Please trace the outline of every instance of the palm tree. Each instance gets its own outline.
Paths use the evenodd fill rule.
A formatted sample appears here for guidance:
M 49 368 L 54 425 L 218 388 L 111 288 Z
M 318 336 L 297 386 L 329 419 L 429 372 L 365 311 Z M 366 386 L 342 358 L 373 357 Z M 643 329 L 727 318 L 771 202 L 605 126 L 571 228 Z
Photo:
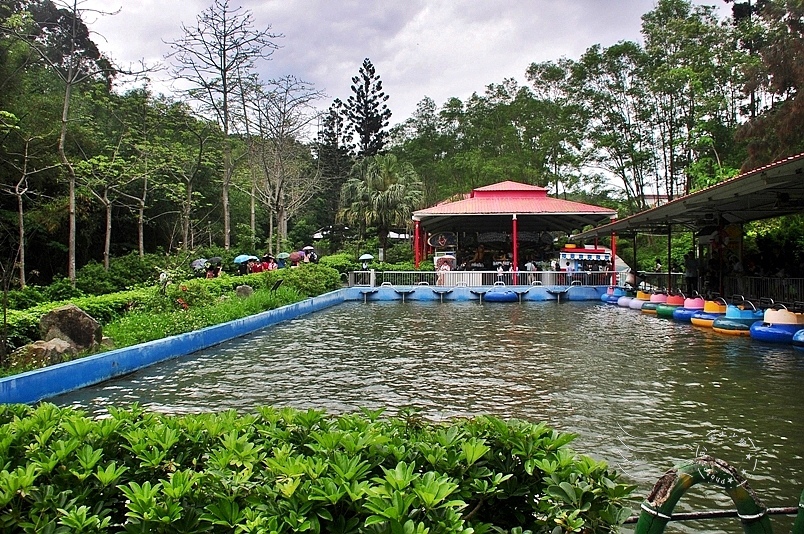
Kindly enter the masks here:
M 383 250 L 387 249 L 387 242 L 389 231 L 394 228 L 408 227 L 412 212 L 420 207 L 423 197 L 423 184 L 410 163 L 398 161 L 394 154 L 372 156 L 362 159 L 352 167 L 349 177 L 341 188 L 341 208 L 339 212 L 339 219 L 348 224 L 357 225 L 362 228 L 375 227 Z

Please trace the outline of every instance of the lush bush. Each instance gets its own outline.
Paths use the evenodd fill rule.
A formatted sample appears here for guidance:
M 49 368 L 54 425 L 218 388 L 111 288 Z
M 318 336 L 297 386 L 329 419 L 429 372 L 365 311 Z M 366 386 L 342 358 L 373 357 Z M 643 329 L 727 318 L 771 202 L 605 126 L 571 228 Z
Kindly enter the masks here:
M 29 285 L 22 289 L 11 290 L 7 292 L 7 308 L 15 310 L 24 310 L 47 301 L 48 299 L 45 294 L 46 288 Z
M 319 265 L 327 266 L 336 270 L 340 273 L 346 273 L 350 271 L 359 270 L 361 267 L 360 263 L 354 259 L 353 255 L 343 252 L 335 254 L 333 254 L 321 257 L 319 261 Z
M 320 411 L 264 408 L 246 416 L 230 412 L 173 417 L 149 413 L 136 406 L 125 411 L 109 407 L 110 417 L 93 420 L 74 410 L 43 403 L 35 408 L 12 404 L 0 407 L 0 452 L 5 462 L 0 484 L 0 528 L 5 532 L 331 532 L 468 533 L 508 532 L 611 532 L 628 516 L 627 499 L 634 488 L 623 485 L 605 463 L 575 454 L 567 445 L 574 436 L 555 432 L 543 425 L 484 417 L 447 424 L 427 424 L 409 410 L 394 418 L 380 419 L 381 411 L 331 417 Z

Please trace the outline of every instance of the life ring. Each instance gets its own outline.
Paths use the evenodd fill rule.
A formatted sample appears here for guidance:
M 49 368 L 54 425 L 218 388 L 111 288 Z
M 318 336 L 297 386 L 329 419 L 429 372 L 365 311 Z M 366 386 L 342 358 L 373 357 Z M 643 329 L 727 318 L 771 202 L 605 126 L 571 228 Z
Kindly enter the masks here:
M 635 534 L 662 534 L 667 524 L 671 519 L 673 510 L 680 499 L 689 488 L 698 483 L 709 483 L 722 487 L 731 498 L 735 505 L 744 530 L 748 534 L 764 534 L 772 531 L 766 507 L 750 487 L 745 479 L 727 462 L 705 455 L 669 470 L 657 481 L 646 500 L 641 506 L 641 512 L 635 530 Z

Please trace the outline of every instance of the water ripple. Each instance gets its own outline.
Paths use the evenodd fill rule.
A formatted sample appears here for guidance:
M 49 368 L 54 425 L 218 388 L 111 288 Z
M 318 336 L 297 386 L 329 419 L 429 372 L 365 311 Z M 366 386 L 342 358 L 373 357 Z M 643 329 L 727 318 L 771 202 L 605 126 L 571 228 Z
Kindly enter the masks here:
M 59 397 L 53 401 L 102 415 L 107 404 L 122 405 L 136 402 L 159 412 L 182 413 L 234 409 L 245 411 L 264 405 L 323 408 L 335 413 L 388 407 L 390 413 L 408 404 L 422 409 L 424 416 L 437 420 L 487 413 L 546 422 L 561 430 L 580 434 L 574 448 L 610 462 L 646 492 L 663 472 L 676 463 L 706 452 L 722 458 L 741 469 L 770 506 L 793 505 L 804 483 L 804 398 L 799 391 L 804 378 L 804 359 L 795 349 L 752 342 L 613 306 L 591 303 L 542 303 L 506 304 L 393 302 L 389 303 L 350 303 L 277 326 L 184 358 L 159 364 L 120 379 Z M 704 489 L 702 497 L 724 506 L 723 494 Z

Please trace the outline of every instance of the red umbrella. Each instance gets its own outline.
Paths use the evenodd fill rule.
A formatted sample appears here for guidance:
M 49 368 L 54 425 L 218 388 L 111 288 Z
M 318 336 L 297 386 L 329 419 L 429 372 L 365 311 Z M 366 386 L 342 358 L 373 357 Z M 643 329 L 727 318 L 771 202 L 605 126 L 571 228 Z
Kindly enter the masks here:
M 296 251 L 295 251 L 291 253 L 290 254 L 288 258 L 291 262 L 299 262 L 303 260 L 303 253 Z

